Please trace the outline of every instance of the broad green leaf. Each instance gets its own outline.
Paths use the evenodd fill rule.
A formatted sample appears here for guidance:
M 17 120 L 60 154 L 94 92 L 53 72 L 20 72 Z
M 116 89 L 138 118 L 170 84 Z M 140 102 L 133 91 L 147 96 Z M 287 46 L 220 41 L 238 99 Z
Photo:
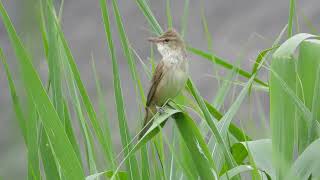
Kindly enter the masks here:
M 180 132 L 180 133 L 184 140 L 190 152 L 190 154 L 196 167 L 198 172 L 201 179 L 215 179 L 217 178 L 217 174 L 214 165 L 214 163 L 208 148 L 199 130 L 196 125 L 191 118 L 187 115 L 183 113 L 179 113 L 175 115 L 174 114 L 175 122 L 176 124 Z
M 249 141 L 245 142 L 241 142 L 241 144 L 245 147 L 247 151 L 249 151 L 252 157 L 255 164 L 259 170 L 264 172 L 268 174 L 271 178 L 271 179 L 275 179 L 276 176 L 274 167 L 272 161 L 272 143 L 270 139 L 259 139 L 261 140 Z
M 314 38 L 318 36 L 304 33 L 301 33 L 294 36 L 286 41 L 277 49 L 273 55 L 274 58 L 288 58 L 292 57 L 296 49 L 301 43 L 303 41 L 310 38 Z
M 317 139 L 307 147 L 294 163 L 290 170 L 290 171 L 286 179 L 290 180 L 294 179 L 299 180 L 308 180 L 310 175 L 312 175 L 312 179 L 318 179 L 320 176 L 320 160 L 319 162 L 320 156 L 319 152 L 320 146 L 320 139 Z
M 318 71 L 320 63 L 320 40 L 307 40 L 302 42 L 300 46 L 299 53 L 299 57 L 297 65 L 298 79 L 298 83 L 297 87 L 300 99 L 309 110 L 313 110 L 312 115 L 313 113 L 311 121 L 309 121 L 302 116 L 297 116 L 298 134 L 298 149 L 299 153 L 303 152 L 306 147 L 314 140 L 317 138 L 316 133 L 314 128 L 317 123 L 312 121 L 319 121 L 320 115 L 319 97 L 317 97 L 319 93 L 317 82 Z
M 277 178 L 282 179 L 288 168 L 293 161 L 294 139 L 295 109 L 295 105 L 292 101 L 290 96 L 284 91 L 281 85 L 283 81 L 279 81 L 275 75 L 276 72 L 287 85 L 291 89 L 295 88 L 295 83 L 296 78 L 295 71 L 295 59 L 291 58 L 277 58 L 273 57 L 271 65 L 272 70 L 270 80 L 270 117 L 272 133 L 272 141 L 274 165 L 277 170 Z
M 178 147 L 176 147 L 177 151 L 177 158 L 179 158 L 182 170 L 180 174 L 194 179 L 197 179 L 198 176 L 199 178 L 198 171 L 195 171 L 196 167 L 194 162 L 193 164 L 193 160 L 191 156 L 190 155 L 190 151 L 189 151 L 185 141 L 183 139 L 180 133 L 177 133 L 178 140 L 177 140 L 179 144 L 178 143 Z
M 294 57 L 294 53 L 298 46 L 306 39 L 317 37 L 309 34 L 297 34 L 282 44 L 274 53 L 271 65 L 270 90 L 270 117 L 272 132 L 273 154 L 274 164 L 277 170 L 277 178 L 283 178 L 287 171 L 293 161 L 294 139 L 295 135 L 294 126 L 296 117 L 294 111 L 295 113 L 296 107 L 299 111 L 303 111 L 302 115 L 311 122 L 311 117 L 309 111 L 297 97 L 295 90 L 297 86 L 296 81 L 296 58 Z

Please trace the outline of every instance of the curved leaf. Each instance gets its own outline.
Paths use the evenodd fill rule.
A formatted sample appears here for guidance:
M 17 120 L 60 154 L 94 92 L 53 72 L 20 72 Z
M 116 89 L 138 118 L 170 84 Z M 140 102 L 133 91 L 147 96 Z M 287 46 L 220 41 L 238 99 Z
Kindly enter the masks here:
M 290 172 L 286 179 L 288 179 L 307 180 L 311 174 L 314 179 L 316 179 L 320 177 L 320 155 L 319 151 L 320 147 L 320 139 L 317 139 L 317 140 L 310 144 L 302 154 L 300 155 L 291 168 Z
M 262 139 L 254 141 L 249 141 L 238 143 L 240 146 L 240 144 L 249 152 L 252 157 L 254 162 L 258 169 L 268 174 L 271 178 L 271 179 L 275 179 L 275 172 L 272 161 L 272 144 L 270 139 Z
M 231 177 L 233 177 L 244 172 L 250 171 L 254 170 L 252 169 L 254 168 L 248 165 L 241 165 L 239 166 L 238 166 L 228 171 L 220 177 L 220 180 L 228 180 L 233 178 Z
M 297 47 L 305 40 L 311 38 L 319 38 L 319 36 L 314 35 L 305 33 L 301 33 L 294 36 L 286 41 L 277 49 L 273 55 L 274 59 L 276 57 L 291 57 L 294 53 Z

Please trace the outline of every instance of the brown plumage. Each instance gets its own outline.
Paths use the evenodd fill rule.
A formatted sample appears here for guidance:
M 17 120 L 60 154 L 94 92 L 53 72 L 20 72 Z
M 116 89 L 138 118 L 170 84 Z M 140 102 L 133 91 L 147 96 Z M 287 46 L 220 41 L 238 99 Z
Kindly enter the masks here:
M 156 43 L 159 51 L 163 58 L 159 63 L 156 68 L 151 81 L 151 86 L 148 93 L 146 105 L 146 112 L 143 125 L 143 129 L 139 135 L 139 139 L 145 134 L 152 124 L 150 121 L 157 112 L 156 106 L 161 107 L 168 99 L 173 98 L 177 95 L 184 86 L 185 82 L 187 78 L 188 65 L 186 61 L 186 54 L 184 44 L 179 35 L 175 30 L 169 30 L 159 37 L 148 39 L 152 42 Z

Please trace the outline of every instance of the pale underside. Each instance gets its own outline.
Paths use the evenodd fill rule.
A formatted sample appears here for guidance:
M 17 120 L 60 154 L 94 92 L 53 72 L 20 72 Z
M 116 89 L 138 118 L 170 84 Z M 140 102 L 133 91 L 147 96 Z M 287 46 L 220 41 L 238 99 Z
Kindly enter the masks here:
M 185 56 L 183 56 L 181 52 L 177 53 L 174 52 L 169 54 L 162 59 L 158 65 L 154 74 L 152 81 L 152 85 L 149 92 L 148 97 L 147 106 L 154 105 L 161 106 L 169 99 L 175 98 L 184 87 L 188 76 L 188 64 Z

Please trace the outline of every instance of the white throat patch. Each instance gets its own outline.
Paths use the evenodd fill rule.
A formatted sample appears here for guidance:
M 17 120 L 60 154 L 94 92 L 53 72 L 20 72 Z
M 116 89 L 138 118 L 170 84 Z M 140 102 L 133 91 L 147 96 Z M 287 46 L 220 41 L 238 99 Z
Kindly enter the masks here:
M 157 44 L 157 47 L 159 52 L 162 56 L 163 60 L 170 61 L 172 63 L 177 63 L 184 57 L 180 56 L 182 55 L 181 50 L 182 49 L 174 49 L 170 48 L 167 44 L 158 43 L 160 44 Z

